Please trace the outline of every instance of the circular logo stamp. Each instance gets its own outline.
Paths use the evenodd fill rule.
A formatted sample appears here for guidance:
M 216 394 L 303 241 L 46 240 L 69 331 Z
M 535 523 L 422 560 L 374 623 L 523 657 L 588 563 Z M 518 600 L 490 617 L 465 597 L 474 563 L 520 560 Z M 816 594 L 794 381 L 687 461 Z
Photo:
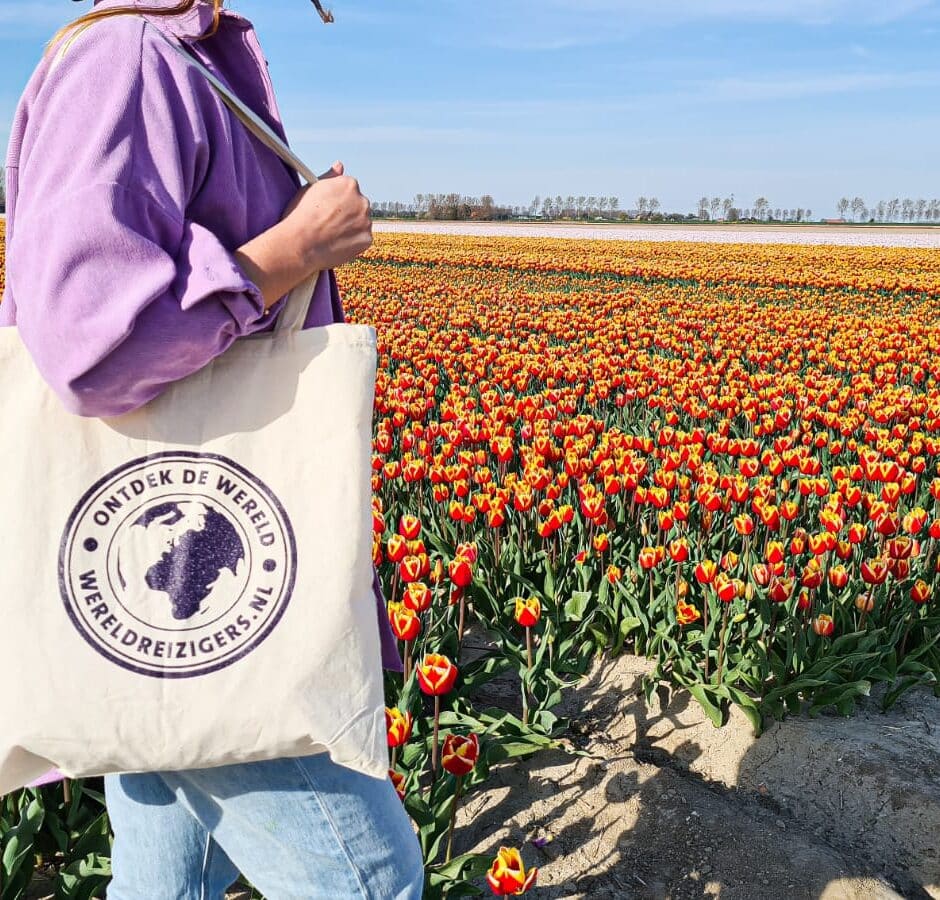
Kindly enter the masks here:
M 179 451 L 161 453 L 129 461 L 103 477 L 82 496 L 69 517 L 61 542 L 59 558 L 60 591 L 69 616 L 83 638 L 103 656 L 130 671 L 159 678 L 192 677 L 228 666 L 258 646 L 274 630 L 290 599 L 296 574 L 296 545 L 290 522 L 277 497 L 255 476 L 227 457 Z

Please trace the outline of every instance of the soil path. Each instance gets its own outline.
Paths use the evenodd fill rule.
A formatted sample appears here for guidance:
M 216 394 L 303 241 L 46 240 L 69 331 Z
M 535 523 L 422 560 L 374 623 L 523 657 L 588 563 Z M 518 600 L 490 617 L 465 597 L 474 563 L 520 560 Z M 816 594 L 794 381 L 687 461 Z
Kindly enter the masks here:
M 558 713 L 571 721 L 566 745 L 589 754 L 590 758 L 554 751 L 494 768 L 486 785 L 462 801 L 454 851 L 493 854 L 502 843 L 521 847 L 526 864 L 539 866 L 537 899 L 590 898 L 594 900 L 686 900 L 714 897 L 730 900 L 880 900 L 940 898 L 940 702 L 928 691 L 909 694 L 886 715 L 872 699 L 852 717 L 793 718 L 772 725 L 756 740 L 744 716 L 734 711 L 727 726 L 717 731 L 685 693 L 659 695 L 648 708 L 638 690 L 649 663 L 630 655 L 611 660 L 599 657 L 579 684 L 566 690 Z M 478 702 L 520 713 L 517 681 L 506 676 L 485 685 Z M 28 896 L 52 900 L 40 878 Z M 248 891 L 229 893 L 229 900 L 248 900 Z
M 526 863 L 539 866 L 539 898 L 686 898 L 719 897 L 731 900 L 940 898 L 940 702 L 929 691 L 909 696 L 886 715 L 870 701 L 853 717 L 793 718 L 772 726 L 757 740 L 743 716 L 735 713 L 726 727 L 717 731 L 685 694 L 657 698 L 649 709 L 637 692 L 647 661 L 624 655 L 614 660 L 599 659 L 579 686 L 567 690 L 560 713 L 571 718 L 572 745 L 591 753 L 594 759 L 574 758 L 558 751 L 495 770 L 485 790 L 468 798 L 460 818 L 458 851 L 494 852 L 501 843 L 521 845 Z M 489 685 L 489 702 L 502 689 L 501 706 L 514 707 L 515 685 Z M 548 838 L 542 849 L 530 841 Z

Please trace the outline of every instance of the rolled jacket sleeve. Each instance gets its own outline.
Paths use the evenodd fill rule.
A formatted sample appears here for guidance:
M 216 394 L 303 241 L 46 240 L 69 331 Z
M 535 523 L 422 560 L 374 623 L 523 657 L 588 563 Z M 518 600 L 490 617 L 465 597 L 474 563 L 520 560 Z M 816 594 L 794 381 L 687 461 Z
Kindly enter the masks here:
M 21 206 L 11 256 L 17 262 L 10 276 L 16 296 L 25 298 L 18 306 L 18 328 L 41 373 L 71 412 L 82 416 L 114 417 L 143 405 L 160 393 L 168 383 L 197 371 L 230 346 L 235 339 L 267 323 L 260 293 L 210 231 L 194 222 L 177 221 L 147 198 L 117 185 L 93 185 L 26 213 Z
M 79 39 L 39 93 L 24 141 L 8 266 L 9 282 L 17 304 L 17 327 L 39 370 L 69 411 L 82 416 L 113 417 L 134 410 L 154 398 L 170 383 L 202 368 L 241 336 L 266 327 L 284 303 L 283 299 L 266 314 L 260 292 L 236 263 L 232 223 L 194 222 L 187 210 L 213 162 L 204 122 L 216 114 L 217 100 L 200 74 L 178 71 L 186 63 L 170 59 L 144 41 L 142 23 L 134 16 L 94 26 L 113 29 L 113 41 Z M 116 41 L 140 50 L 99 70 L 103 55 Z

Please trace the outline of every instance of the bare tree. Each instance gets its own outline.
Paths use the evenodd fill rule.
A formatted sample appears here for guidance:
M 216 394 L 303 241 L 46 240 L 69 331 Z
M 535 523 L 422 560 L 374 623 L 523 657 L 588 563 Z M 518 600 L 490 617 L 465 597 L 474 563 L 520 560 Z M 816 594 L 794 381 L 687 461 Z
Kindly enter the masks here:
M 697 207 L 698 219 L 705 221 L 708 217 L 709 200 L 705 195 L 699 199 Z
M 862 219 L 867 211 L 867 208 L 864 199 L 860 197 L 855 197 L 852 202 L 851 207 L 854 216 L 857 220 Z
M 726 220 L 730 218 L 731 211 L 734 206 L 734 196 L 733 194 L 729 197 L 725 198 L 722 204 L 723 213 Z
M 612 214 L 616 214 L 619 209 L 619 198 L 615 196 L 611 196 L 608 201 L 609 208 Z
M 902 218 L 908 222 L 912 221 L 914 213 L 914 202 L 909 198 L 905 198 L 902 203 Z
M 718 197 L 713 197 L 710 204 L 710 210 L 712 218 L 716 218 L 718 213 L 721 206 L 721 199 Z
M 651 197 L 648 202 L 649 212 L 651 216 L 656 214 L 660 208 L 660 201 L 655 197 Z
M 924 219 L 924 215 L 926 207 L 926 200 L 920 197 L 916 202 L 915 206 L 916 212 L 916 217 L 917 221 L 922 222 Z
M 576 201 L 577 212 L 578 218 L 583 217 L 587 199 L 585 195 L 579 195 Z
M 898 215 L 900 208 L 900 202 L 899 198 L 894 198 L 888 202 L 887 211 L 887 220 L 890 222 L 896 222 L 898 219 Z
M 850 206 L 850 202 L 848 198 L 842 197 L 838 202 L 837 206 L 840 216 L 840 218 L 845 219 Z
M 754 203 L 753 211 L 754 213 L 754 217 L 758 219 L 763 219 L 767 210 L 769 207 L 769 202 L 765 197 L 761 196 Z
M 647 197 L 641 195 L 636 199 L 637 214 L 640 219 L 645 216 L 648 210 L 649 201 Z

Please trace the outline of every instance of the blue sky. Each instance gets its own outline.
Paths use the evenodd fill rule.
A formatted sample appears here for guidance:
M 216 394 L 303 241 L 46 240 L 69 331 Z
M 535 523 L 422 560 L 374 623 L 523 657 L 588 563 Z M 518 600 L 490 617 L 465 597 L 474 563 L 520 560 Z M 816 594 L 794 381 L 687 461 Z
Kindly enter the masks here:
M 536 195 L 617 195 L 628 209 L 639 195 L 657 196 L 666 210 L 691 211 L 700 195 L 733 195 L 743 208 L 763 193 L 775 207 L 809 207 L 818 215 L 834 215 L 837 197 L 860 195 L 871 203 L 881 199 L 940 196 L 935 149 L 940 139 L 940 0 L 459 0 L 332 0 L 336 24 L 323 26 L 308 0 L 228 0 L 258 26 L 292 144 L 318 170 L 340 157 L 373 201 L 410 199 L 418 192 L 491 193 L 498 201 L 525 205 Z M 0 0 L 0 140 L 5 145 L 16 100 L 52 29 L 92 6 L 67 0 Z

